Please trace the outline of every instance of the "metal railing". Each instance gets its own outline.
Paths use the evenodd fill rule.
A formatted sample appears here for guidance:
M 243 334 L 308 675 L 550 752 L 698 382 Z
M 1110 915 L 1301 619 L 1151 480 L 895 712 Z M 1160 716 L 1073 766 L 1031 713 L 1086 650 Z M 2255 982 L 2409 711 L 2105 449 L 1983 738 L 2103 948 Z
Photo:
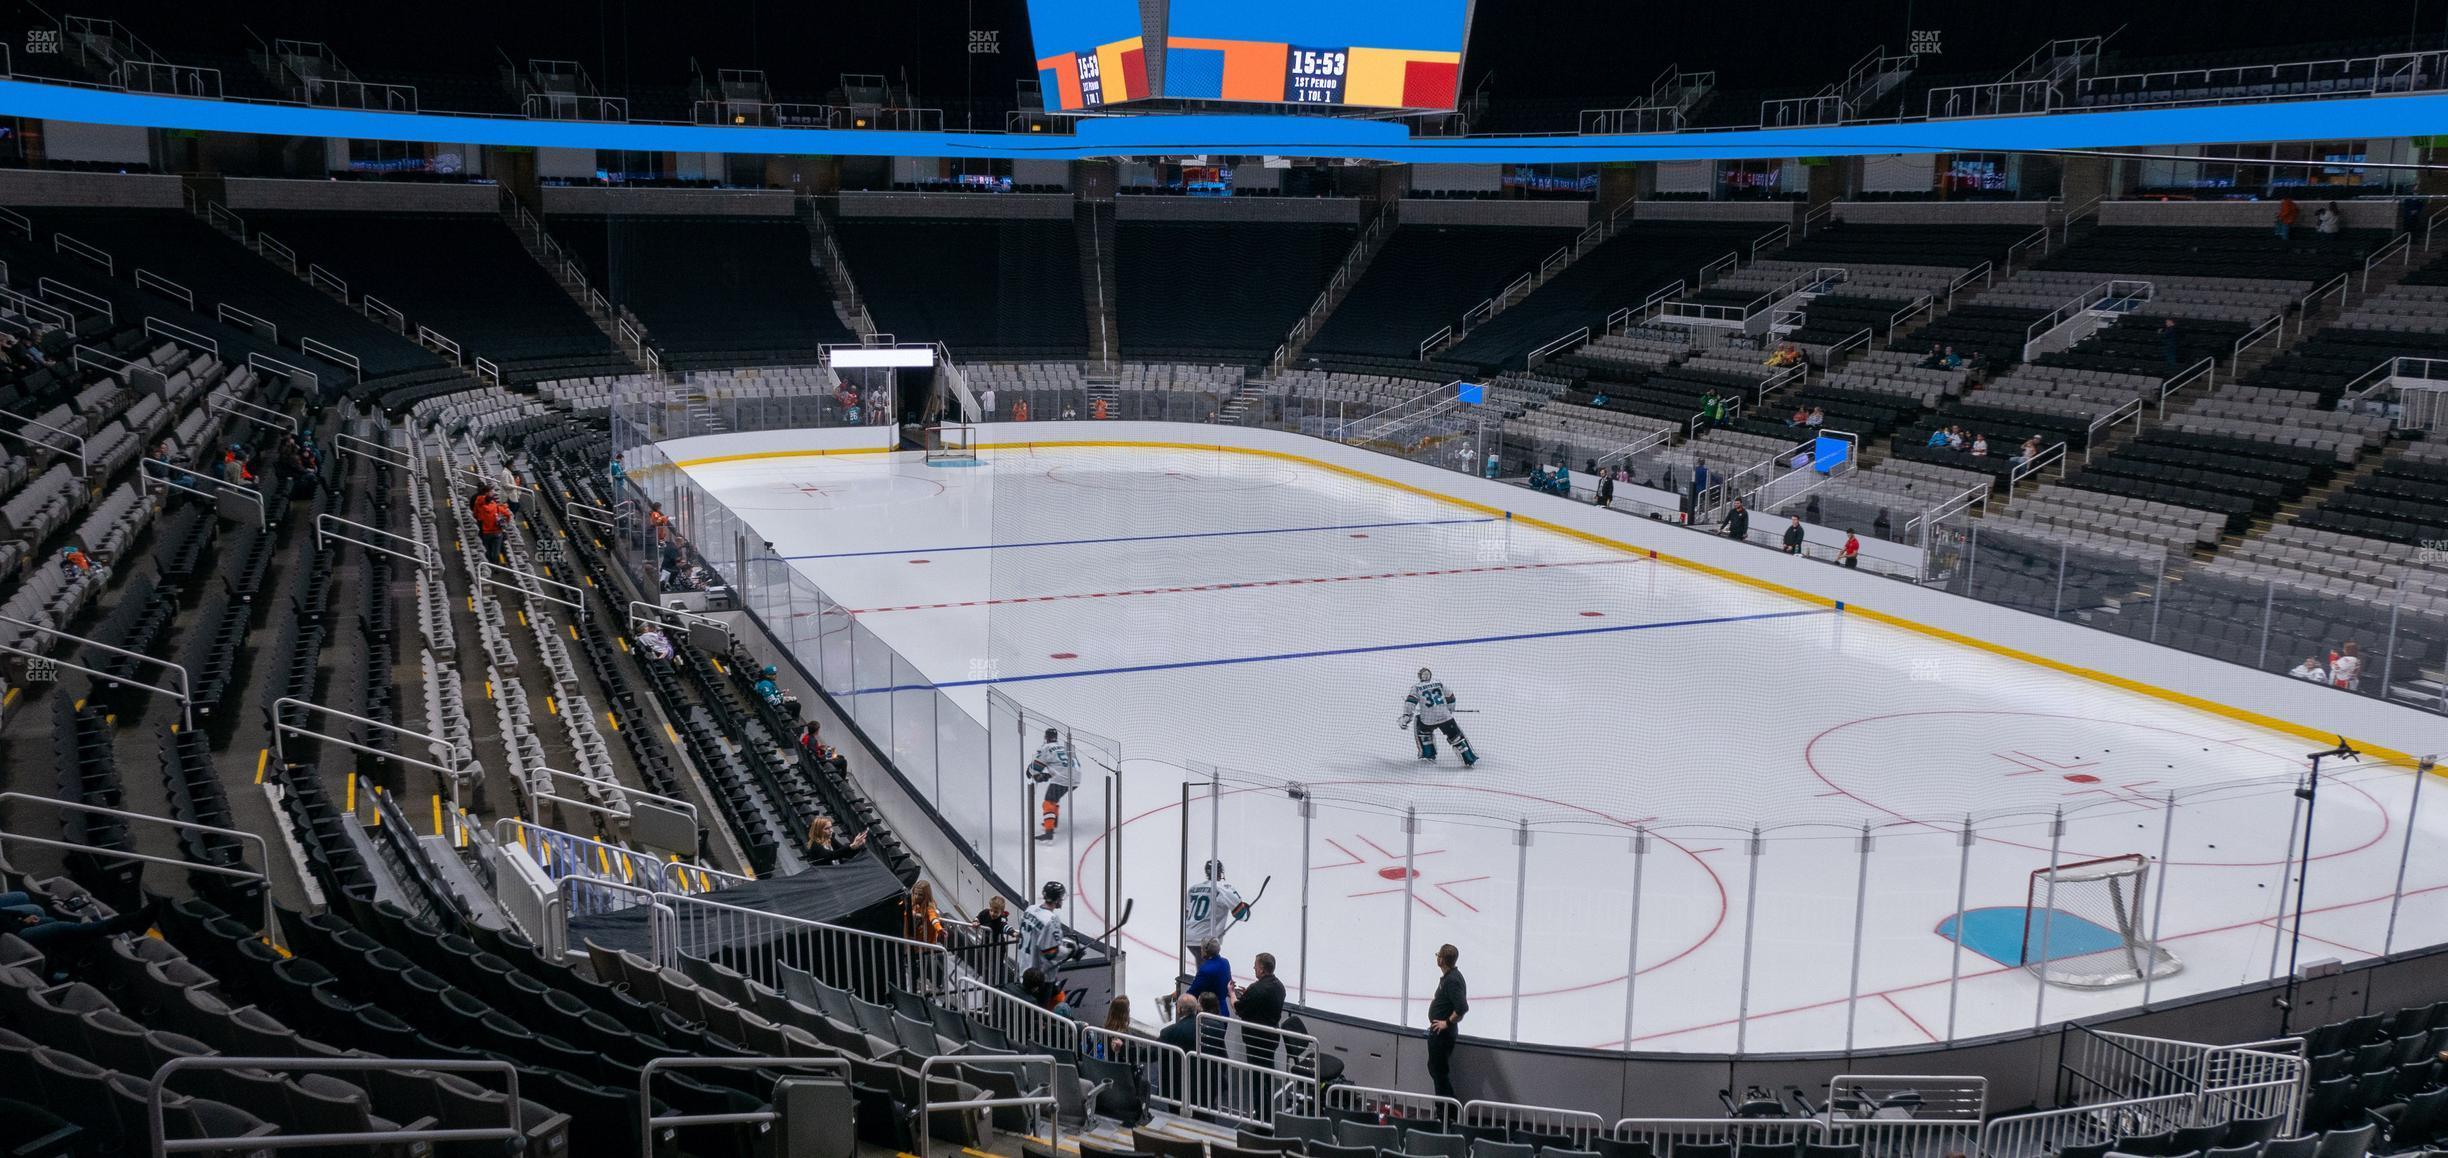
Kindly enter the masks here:
M 218 358 L 220 350 L 217 340 L 185 327 L 149 315 L 144 321 L 144 330 L 150 336 L 157 336 L 207 352 Z
M 967 1055 L 942 1055 L 925 1058 L 917 1067 L 918 1089 L 914 1129 L 916 1158 L 931 1158 L 932 1114 L 945 1111 L 970 1112 L 1011 1108 L 1055 1108 L 1059 1101 L 1051 1091 L 1054 1082 L 1060 1079 L 1056 1057 L 1045 1054 L 995 1055 L 989 1058 Z M 973 1064 L 990 1064 L 998 1069 L 1024 1070 L 1027 1066 L 1044 1066 L 1047 1081 L 1038 1088 L 1049 1092 L 1008 1098 L 984 1097 L 942 1102 L 931 1101 L 932 1087 L 927 1079 L 934 1071 L 946 1065 Z M 1059 1155 L 1060 1122 L 1058 1113 L 1045 1116 L 1050 1123 L 1047 1152 Z M 847 1070 L 846 1059 L 836 1062 Z
M 404 335 L 408 333 L 406 319 L 403 313 L 370 294 L 362 296 L 359 308 L 369 317 L 384 323 L 395 331 Z
M 140 288 L 150 289 L 169 297 L 175 298 L 190 309 L 194 309 L 194 295 L 188 288 L 143 268 L 134 270 L 133 279 Z
M 27 793 L 12 791 L 0 793 L 0 807 L 13 803 L 50 808 L 79 815 L 104 816 L 130 823 L 227 837 L 255 848 L 260 869 L 214 864 L 123 849 L 117 849 L 0 830 L 0 850 L 12 843 L 88 854 L 114 861 L 130 861 L 171 866 L 189 872 L 226 877 L 253 883 L 263 902 L 257 934 L 268 943 L 277 943 L 280 935 L 276 915 L 276 904 L 269 878 L 272 864 L 268 842 L 261 834 Z
M 171 1154 L 321 1148 L 357 1149 L 382 1144 L 405 1144 L 427 1153 L 434 1144 L 495 1143 L 511 1153 L 525 1140 L 525 1105 L 521 1096 L 518 1066 L 506 1059 L 420 1059 L 357 1057 L 242 1057 L 196 1056 L 171 1057 L 153 1072 L 145 1097 L 150 1152 L 158 1158 Z M 188 1070 L 242 1070 L 396 1073 L 419 1071 L 502 1074 L 506 1096 L 501 1104 L 509 1120 L 500 1127 L 427 1127 L 335 1132 L 282 1133 L 244 1138 L 170 1138 L 165 1115 L 168 1080 L 175 1074 Z
M 2180 391 L 2198 385 L 2207 390 L 2216 386 L 2216 358 L 2207 356 L 2177 374 L 2170 377 L 2164 381 L 2158 399 L 2158 416 L 2165 419 L 2169 399 Z
M 217 305 L 215 315 L 217 320 L 257 330 L 268 340 L 278 343 L 278 331 L 276 323 L 224 302 Z
M 963 975 L 953 982 L 946 1001 L 970 1019 L 1003 1033 L 1017 1049 L 1041 1048 L 1069 1053 L 1079 1050 L 1083 1027 L 1081 1023 L 975 978 Z
M 72 254 L 100 267 L 109 275 L 115 276 L 115 260 L 109 253 L 60 231 L 54 234 L 53 252 Z
M 2343 311 L 2347 300 L 2351 275 L 2346 273 L 2340 273 L 2307 293 L 2299 302 L 2299 311 L 2297 315 L 2297 333 L 2299 337 L 2304 333 L 2313 314 L 2318 310 L 2323 299 L 2334 298 L 2337 310 Z
M 750 1125 L 769 1128 L 783 1119 L 780 1098 L 768 1098 L 766 1109 L 723 1112 L 657 1113 L 651 1086 L 656 1073 L 679 1069 L 781 1069 L 836 1074 L 846 1088 L 853 1082 L 850 1060 L 839 1057 L 693 1057 L 663 1056 L 650 1058 L 638 1070 L 639 1158 L 653 1158 L 671 1148 L 657 1145 L 659 1132 L 687 1126 Z M 926 1118 L 920 1113 L 920 1158 L 926 1158 L 924 1137 Z M 921 1104 L 924 1108 L 926 1066 L 920 1066 Z
M 895 989 L 933 990 L 949 975 L 950 954 L 942 946 L 722 903 L 695 896 L 659 893 L 653 899 L 672 910 L 658 947 L 660 963 L 676 963 L 678 954 L 718 959 L 752 945 L 760 951 L 739 955 L 744 974 L 775 989 L 781 988 L 780 966 L 791 963 L 873 1001 Z
M 2231 347 L 2229 364 L 2231 376 L 2241 373 L 2240 367 L 2241 359 L 2247 350 L 2266 341 L 2282 345 L 2283 341 L 2285 316 L 2283 312 L 2264 320 L 2234 342 Z
M 72 336 L 78 336 L 74 316 L 68 312 L 11 288 L 0 287 L 0 302 L 5 302 L 9 308 L 34 318 L 43 323 L 65 331 Z
M 356 355 L 312 337 L 300 337 L 300 350 L 305 353 L 346 366 L 356 381 L 363 383 L 361 361 Z
M 2370 255 L 2363 264 L 2360 287 L 2363 292 L 2368 293 L 2371 274 L 2379 266 L 2394 256 L 2402 266 L 2411 266 L 2412 234 L 2399 234 Z
M 2142 400 L 2136 399 L 2092 420 L 2086 429 L 2086 443 L 2083 455 L 2086 465 L 2092 460 L 2092 456 L 2105 431 L 2130 419 L 2138 433 L 2141 428 L 2143 409 Z
M 259 370 L 271 371 L 275 370 L 287 374 L 294 380 L 301 379 L 319 398 L 320 394 L 320 374 L 259 352 L 249 352 L 246 364 Z
M 36 284 L 37 293 L 43 297 L 61 300 L 92 313 L 99 313 L 108 322 L 116 325 L 116 309 L 110 301 L 71 285 L 46 277 L 39 277 Z

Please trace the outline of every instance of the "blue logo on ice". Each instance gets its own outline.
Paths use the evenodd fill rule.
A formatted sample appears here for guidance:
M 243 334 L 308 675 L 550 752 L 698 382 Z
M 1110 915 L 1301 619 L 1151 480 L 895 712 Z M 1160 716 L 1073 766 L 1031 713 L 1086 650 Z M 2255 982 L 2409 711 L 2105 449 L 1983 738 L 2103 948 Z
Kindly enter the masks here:
M 1960 935 L 1953 915 L 1940 922 L 1934 931 L 1999 964 L 2010 966 L 2026 964 L 2025 937 L 2031 938 L 2027 956 L 2037 959 L 2045 952 L 2047 959 L 2058 960 L 2114 950 L 2124 943 L 2117 933 L 2081 916 L 2058 909 L 2038 912 L 2019 905 L 1971 909 L 1964 913 Z

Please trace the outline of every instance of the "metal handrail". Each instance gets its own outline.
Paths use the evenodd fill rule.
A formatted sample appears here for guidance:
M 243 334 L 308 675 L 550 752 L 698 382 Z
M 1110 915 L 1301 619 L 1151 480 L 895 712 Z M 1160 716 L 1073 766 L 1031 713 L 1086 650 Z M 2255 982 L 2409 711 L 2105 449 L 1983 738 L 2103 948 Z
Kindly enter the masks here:
M 146 269 L 138 268 L 133 273 L 133 280 L 141 288 L 151 289 L 177 299 L 190 309 L 194 309 L 194 295 L 188 288 Z
M 1011 1098 L 978 1098 L 938 1103 L 930 1102 L 927 1076 L 942 1063 L 965 1064 L 986 1060 L 983 1055 L 933 1055 L 921 1061 L 917 1069 L 916 1152 L 918 1158 L 930 1158 L 931 1134 L 930 1116 L 933 1112 L 949 1110 L 988 1110 L 1001 1108 L 1052 1107 L 1058 1103 L 1051 1089 L 1054 1080 L 1058 1080 L 1057 1060 L 1049 1054 L 992 1054 L 992 1063 L 997 1066 L 1044 1065 L 1047 1072 L 1046 1095 Z M 1060 1120 L 1058 1114 L 1047 1116 L 1050 1123 L 1048 1153 L 1059 1153 Z M 847 1070 L 847 1060 L 838 1062 Z
M 2022 464 L 2011 469 L 2007 479 L 2007 487 L 2009 492 L 2023 480 L 2036 474 L 2046 467 L 2053 464 L 2058 467 L 2059 478 L 2063 478 L 2065 473 L 2064 463 L 2069 453 L 2069 444 L 2061 441 L 2046 448 Z
M 209 864 L 129 850 L 105 850 L 94 846 L 0 830 L 0 846 L 10 841 L 71 851 L 89 851 L 113 859 L 170 865 L 194 872 L 260 881 L 263 905 L 261 935 L 268 943 L 278 939 L 275 903 L 269 879 L 272 863 L 268 841 L 261 834 L 27 793 L 11 791 L 0 793 L 0 806 L 13 801 L 44 805 L 64 811 L 167 826 L 178 829 L 232 837 L 253 844 L 264 867 L 259 871 Z
M 2091 461 L 2092 453 L 2102 431 L 2123 422 L 2129 417 L 2133 420 L 2136 430 L 2140 430 L 2143 410 L 2141 399 L 2135 399 L 2091 421 L 2086 430 L 2086 444 L 2083 457 L 2086 464 Z
M 2166 416 L 2168 399 L 2181 390 L 2195 384 L 2195 379 L 2201 379 L 2201 384 L 2206 387 L 2215 387 L 2215 357 L 2205 357 L 2165 381 L 2158 399 L 2158 414 L 2162 419 Z
M 2368 294 L 2370 276 L 2373 270 L 2392 256 L 2397 257 L 2402 265 L 2411 263 L 2412 234 L 2400 234 L 2371 254 L 2364 263 L 2360 289 Z
M 156 467 L 210 483 L 214 489 L 194 486 L 162 475 L 147 476 L 152 484 L 200 496 L 218 503 L 222 495 L 233 492 L 243 495 L 255 504 L 257 511 L 256 525 L 261 528 L 269 525 L 269 512 L 263 494 L 255 488 L 160 459 L 147 457 L 141 465 Z
M 177 325 L 149 315 L 143 324 L 147 335 L 156 335 L 203 350 L 218 358 L 220 351 L 217 340 L 182 326 Z
M 375 459 L 393 467 L 403 469 L 414 469 L 414 460 L 407 452 L 389 447 L 377 442 L 343 432 L 335 435 L 334 444 L 337 451 L 356 454 L 360 456 Z
M 174 1153 L 198 1153 L 237 1150 L 253 1151 L 313 1147 L 360 1147 L 375 1143 L 516 1143 L 524 1140 L 526 1127 L 518 1067 L 505 1059 L 413 1059 L 366 1057 L 240 1057 L 196 1055 L 169 1058 L 153 1073 L 145 1099 L 152 1154 L 159 1158 Z M 401 1072 L 419 1070 L 506 1074 L 505 1102 L 510 1121 L 503 1127 L 399 1129 L 325 1133 L 283 1133 L 249 1138 L 168 1138 L 164 1105 L 170 1076 L 184 1070 L 235 1070 L 239 1069 L 283 1071 Z
M 269 256 L 279 256 L 293 274 L 297 271 L 297 255 L 292 248 L 267 234 L 259 232 L 255 237 L 255 245 L 259 253 Z M 313 272 L 320 266 L 310 266 L 309 273 L 310 284 L 314 283 Z M 346 295 L 346 287 L 344 283 L 338 287 L 344 299 Z
M 303 377 L 319 398 L 320 394 L 320 374 L 259 352 L 249 351 L 246 365 L 261 370 L 278 370 L 294 377 Z
M 115 276 L 115 259 L 108 253 L 88 243 L 62 232 L 54 235 L 53 253 L 64 252 L 71 253 L 103 268 L 108 275 Z
M 361 361 L 356 355 L 315 338 L 309 336 L 300 338 L 300 350 L 305 353 L 347 366 L 356 380 L 362 384 L 363 376 Z
M 275 323 L 235 306 L 224 302 L 217 305 L 215 314 L 216 320 L 259 328 L 264 331 L 269 339 L 277 343 L 278 339 L 278 328 Z
M 205 399 L 208 412 L 226 414 L 294 434 L 300 429 L 297 419 L 279 410 L 232 397 L 213 395 Z
M 2242 336 L 2231 346 L 2230 367 L 2231 375 L 2240 373 L 2240 361 L 2244 352 L 2251 347 L 2274 337 L 2283 342 L 2285 314 L 2281 312 L 2266 319 Z
M 39 449 L 70 456 L 78 461 L 78 477 L 83 477 L 87 471 L 86 442 L 85 437 L 63 428 L 0 409 L 0 417 L 24 426 L 42 429 L 72 440 L 76 443 L 76 449 L 72 451 L 33 437 L 21 431 L 0 426 L 0 436 L 14 438 Z
M 479 584 L 513 590 L 531 599 L 540 599 L 570 608 L 583 617 L 587 614 L 583 591 L 574 585 L 527 572 L 523 572 L 486 560 L 480 563 L 477 576 Z M 566 598 L 532 588 L 523 583 L 495 579 L 491 573 L 497 571 L 538 584 L 544 584 L 559 588 L 570 593 Z
M 769 1125 L 781 1119 L 780 1111 L 770 1108 L 758 1111 L 656 1115 L 650 1088 L 656 1071 L 686 1068 L 789 1068 L 839 1073 L 845 1086 L 851 1082 L 851 1062 L 842 1057 L 701 1057 L 657 1056 L 639 1066 L 639 1158 L 652 1158 L 655 1154 L 654 1136 L 657 1126 L 726 1125 Z M 925 1158 L 924 1084 L 921 1080 L 920 1158 Z M 1046 1059 L 1050 1071 L 1053 1059 Z M 925 1066 L 919 1072 L 923 1080 Z
M 358 547 L 415 563 L 421 566 L 439 566 L 441 559 L 427 554 L 432 548 L 420 540 L 373 527 L 326 512 L 317 515 L 315 527 L 318 551 L 334 538 Z M 417 548 L 416 554 L 411 554 L 330 530 L 327 524 L 335 523 L 377 535 L 390 540 L 411 544 Z
M 271 748 L 274 761 L 287 768 L 283 736 L 292 734 L 332 743 L 347 749 L 435 772 L 443 776 L 451 791 L 451 802 L 455 811 L 458 807 L 461 783 L 468 771 L 373 747 L 337 736 L 314 731 L 286 722 L 284 710 L 292 706 L 377 728 L 389 733 L 425 742 L 431 750 L 455 752 L 455 746 L 436 736 L 310 702 L 297 697 L 281 697 L 271 707 Z
M 627 630 L 634 632 L 641 617 L 656 625 L 686 628 L 694 623 L 702 623 L 730 633 L 730 626 L 717 618 L 676 608 L 667 608 L 648 601 L 632 599 L 626 607 Z M 641 615 L 641 609 L 651 614 Z
M 46 276 L 37 279 L 36 292 L 43 297 L 57 297 L 92 312 L 100 314 L 108 321 L 116 325 L 116 309 L 111 301 L 77 287 Z

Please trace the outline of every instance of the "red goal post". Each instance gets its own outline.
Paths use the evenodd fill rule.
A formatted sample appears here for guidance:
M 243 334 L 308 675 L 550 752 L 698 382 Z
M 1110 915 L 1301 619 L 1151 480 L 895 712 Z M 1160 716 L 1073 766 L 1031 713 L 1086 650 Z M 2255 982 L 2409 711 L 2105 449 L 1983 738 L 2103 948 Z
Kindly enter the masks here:
M 2148 857 L 2137 853 L 2075 861 L 2033 869 L 2028 881 L 2020 963 L 2046 983 L 2079 988 L 2105 988 L 2172 973 L 2182 966 L 2173 955 L 2148 939 L 2145 906 L 2152 867 Z
M 973 423 L 945 421 L 924 427 L 923 441 L 925 460 L 930 462 L 971 460 L 976 457 L 976 433 L 980 427 Z

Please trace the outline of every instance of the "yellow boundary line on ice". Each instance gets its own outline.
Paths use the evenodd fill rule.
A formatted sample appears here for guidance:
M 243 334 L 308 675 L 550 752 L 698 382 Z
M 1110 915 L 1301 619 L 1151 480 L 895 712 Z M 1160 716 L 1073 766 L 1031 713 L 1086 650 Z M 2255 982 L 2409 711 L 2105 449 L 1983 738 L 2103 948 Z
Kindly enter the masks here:
M 1726 569 L 1377 475 L 1351 467 L 1285 451 L 1217 444 L 1131 440 L 1059 440 L 1042 442 L 987 443 L 973 448 L 977 451 L 1055 449 L 1162 449 L 1239 454 L 1293 463 L 1437 501 L 1606 548 L 1633 554 L 1819 607 L 1835 609 L 1951 643 L 2262 728 L 2317 741 L 2335 740 L 2339 733 L 2303 725 L 2184 692 L 2050 658 Z M 747 452 L 674 461 L 670 466 L 679 469 L 755 460 L 889 453 L 890 447 Z M 2356 749 L 2412 770 L 2419 762 L 2408 753 L 2356 741 Z M 2441 766 L 2434 773 L 2448 776 L 2448 766 Z

